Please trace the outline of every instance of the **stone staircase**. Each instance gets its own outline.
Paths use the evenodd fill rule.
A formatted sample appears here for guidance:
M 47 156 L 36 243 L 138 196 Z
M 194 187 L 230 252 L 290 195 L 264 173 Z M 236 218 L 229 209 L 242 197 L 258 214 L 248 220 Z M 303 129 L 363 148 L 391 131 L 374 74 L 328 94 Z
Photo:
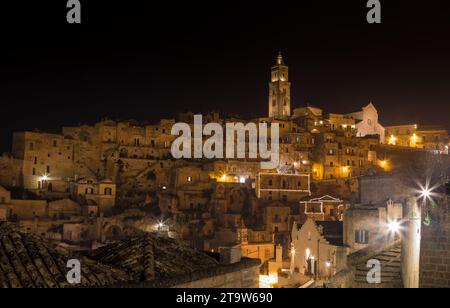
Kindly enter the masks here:
M 367 264 L 363 263 L 356 266 L 356 269 L 354 285 L 355 288 L 403 288 L 402 278 L 401 273 L 401 245 L 396 245 L 390 249 L 383 252 L 370 259 L 380 260 L 381 264 L 381 284 L 371 284 L 367 282 L 367 274 L 372 269 L 367 268 Z

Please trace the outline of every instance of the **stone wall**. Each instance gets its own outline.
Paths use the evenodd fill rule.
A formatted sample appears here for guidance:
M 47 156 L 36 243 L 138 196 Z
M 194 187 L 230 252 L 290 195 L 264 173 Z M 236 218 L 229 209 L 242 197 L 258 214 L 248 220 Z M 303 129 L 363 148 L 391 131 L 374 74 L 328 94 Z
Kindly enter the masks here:
M 385 204 L 387 200 L 391 199 L 395 202 L 402 202 L 411 195 L 411 191 L 406 187 L 404 185 L 397 175 L 393 174 L 387 174 L 389 175 L 367 176 L 361 177 L 359 180 L 359 185 L 360 191 L 359 200 L 361 204 L 370 204 L 372 205 Z
M 446 200 L 445 205 L 439 205 L 439 213 L 434 213 L 433 219 L 429 227 L 425 226 L 422 229 L 421 251 L 420 272 L 420 288 L 446 288 L 450 287 L 450 223 L 449 200 Z
M 48 204 L 46 200 L 11 200 L 11 204 L 6 206 L 11 214 L 16 215 L 18 220 L 29 220 L 33 219 L 37 217 L 47 217 L 47 208 Z
M 182 289 L 191 288 L 215 288 L 219 289 L 224 288 L 259 288 L 259 276 L 260 260 L 243 258 L 240 262 L 229 265 L 219 265 L 213 268 L 195 272 L 177 277 L 166 279 L 160 279 L 148 282 L 130 284 L 130 283 L 119 285 L 119 287 L 132 288 L 178 288 Z
M 351 269 L 346 269 L 338 273 L 334 276 L 326 283 L 325 287 L 333 289 L 338 288 L 350 288 L 354 287 L 355 278 L 356 270 L 353 268 L 349 268 Z
M 258 288 L 259 280 L 259 268 L 260 267 L 256 266 L 251 268 L 247 268 L 233 272 L 211 277 L 175 286 L 177 288 Z
M 0 185 L 6 187 L 13 187 L 21 185 L 21 172 L 22 160 L 13 158 L 11 155 L 3 154 L 5 155 L 0 156 Z

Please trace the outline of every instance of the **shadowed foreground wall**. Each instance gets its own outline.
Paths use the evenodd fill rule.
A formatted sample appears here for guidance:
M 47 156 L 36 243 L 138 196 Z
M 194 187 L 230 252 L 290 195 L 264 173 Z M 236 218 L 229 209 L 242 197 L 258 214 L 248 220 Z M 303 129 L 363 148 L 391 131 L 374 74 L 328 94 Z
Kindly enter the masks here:
M 439 212 L 434 214 L 432 223 L 429 227 L 425 226 L 422 229 L 421 254 L 420 281 L 420 288 L 450 288 L 450 223 L 449 202 L 448 197 L 445 203 L 439 206 Z

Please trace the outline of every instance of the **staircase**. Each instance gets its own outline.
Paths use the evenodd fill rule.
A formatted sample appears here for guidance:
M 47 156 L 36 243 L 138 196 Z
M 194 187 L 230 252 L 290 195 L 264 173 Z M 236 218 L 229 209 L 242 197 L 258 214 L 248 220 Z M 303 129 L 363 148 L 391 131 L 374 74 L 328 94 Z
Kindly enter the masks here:
M 376 256 L 370 259 L 380 260 L 381 264 L 381 284 L 371 284 L 367 282 L 367 274 L 372 269 L 368 268 L 366 263 L 357 265 L 356 270 L 354 285 L 355 288 L 403 288 L 402 278 L 401 273 L 401 245 L 397 245 L 392 248 L 383 252 Z

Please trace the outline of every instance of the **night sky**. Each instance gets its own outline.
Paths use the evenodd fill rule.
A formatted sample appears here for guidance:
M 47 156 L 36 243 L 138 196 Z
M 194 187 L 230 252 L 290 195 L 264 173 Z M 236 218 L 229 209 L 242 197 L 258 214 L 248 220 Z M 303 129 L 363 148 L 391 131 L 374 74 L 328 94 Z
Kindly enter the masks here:
M 161 118 L 171 117 L 180 111 L 206 112 L 211 111 L 253 117 L 266 115 L 269 75 L 277 54 L 281 50 L 290 69 L 293 108 L 309 104 L 321 107 L 327 112 L 339 113 L 357 111 L 372 99 L 378 108 L 384 125 L 411 123 L 450 125 L 448 118 L 450 114 L 450 10 L 444 6 L 445 1 L 382 0 L 382 25 L 369 25 L 366 20 L 366 0 L 324 1 L 220 1 L 166 1 L 156 4 L 151 1 L 127 1 L 82 0 L 82 25 L 69 25 L 66 21 L 66 0 L 36 0 L 32 1 L 7 1 L 15 4 L 1 4 L 0 83 L 0 151 L 9 151 L 13 131 L 35 129 L 59 131 L 62 125 L 92 124 L 104 117 L 121 120 L 132 119 L 151 122 Z

